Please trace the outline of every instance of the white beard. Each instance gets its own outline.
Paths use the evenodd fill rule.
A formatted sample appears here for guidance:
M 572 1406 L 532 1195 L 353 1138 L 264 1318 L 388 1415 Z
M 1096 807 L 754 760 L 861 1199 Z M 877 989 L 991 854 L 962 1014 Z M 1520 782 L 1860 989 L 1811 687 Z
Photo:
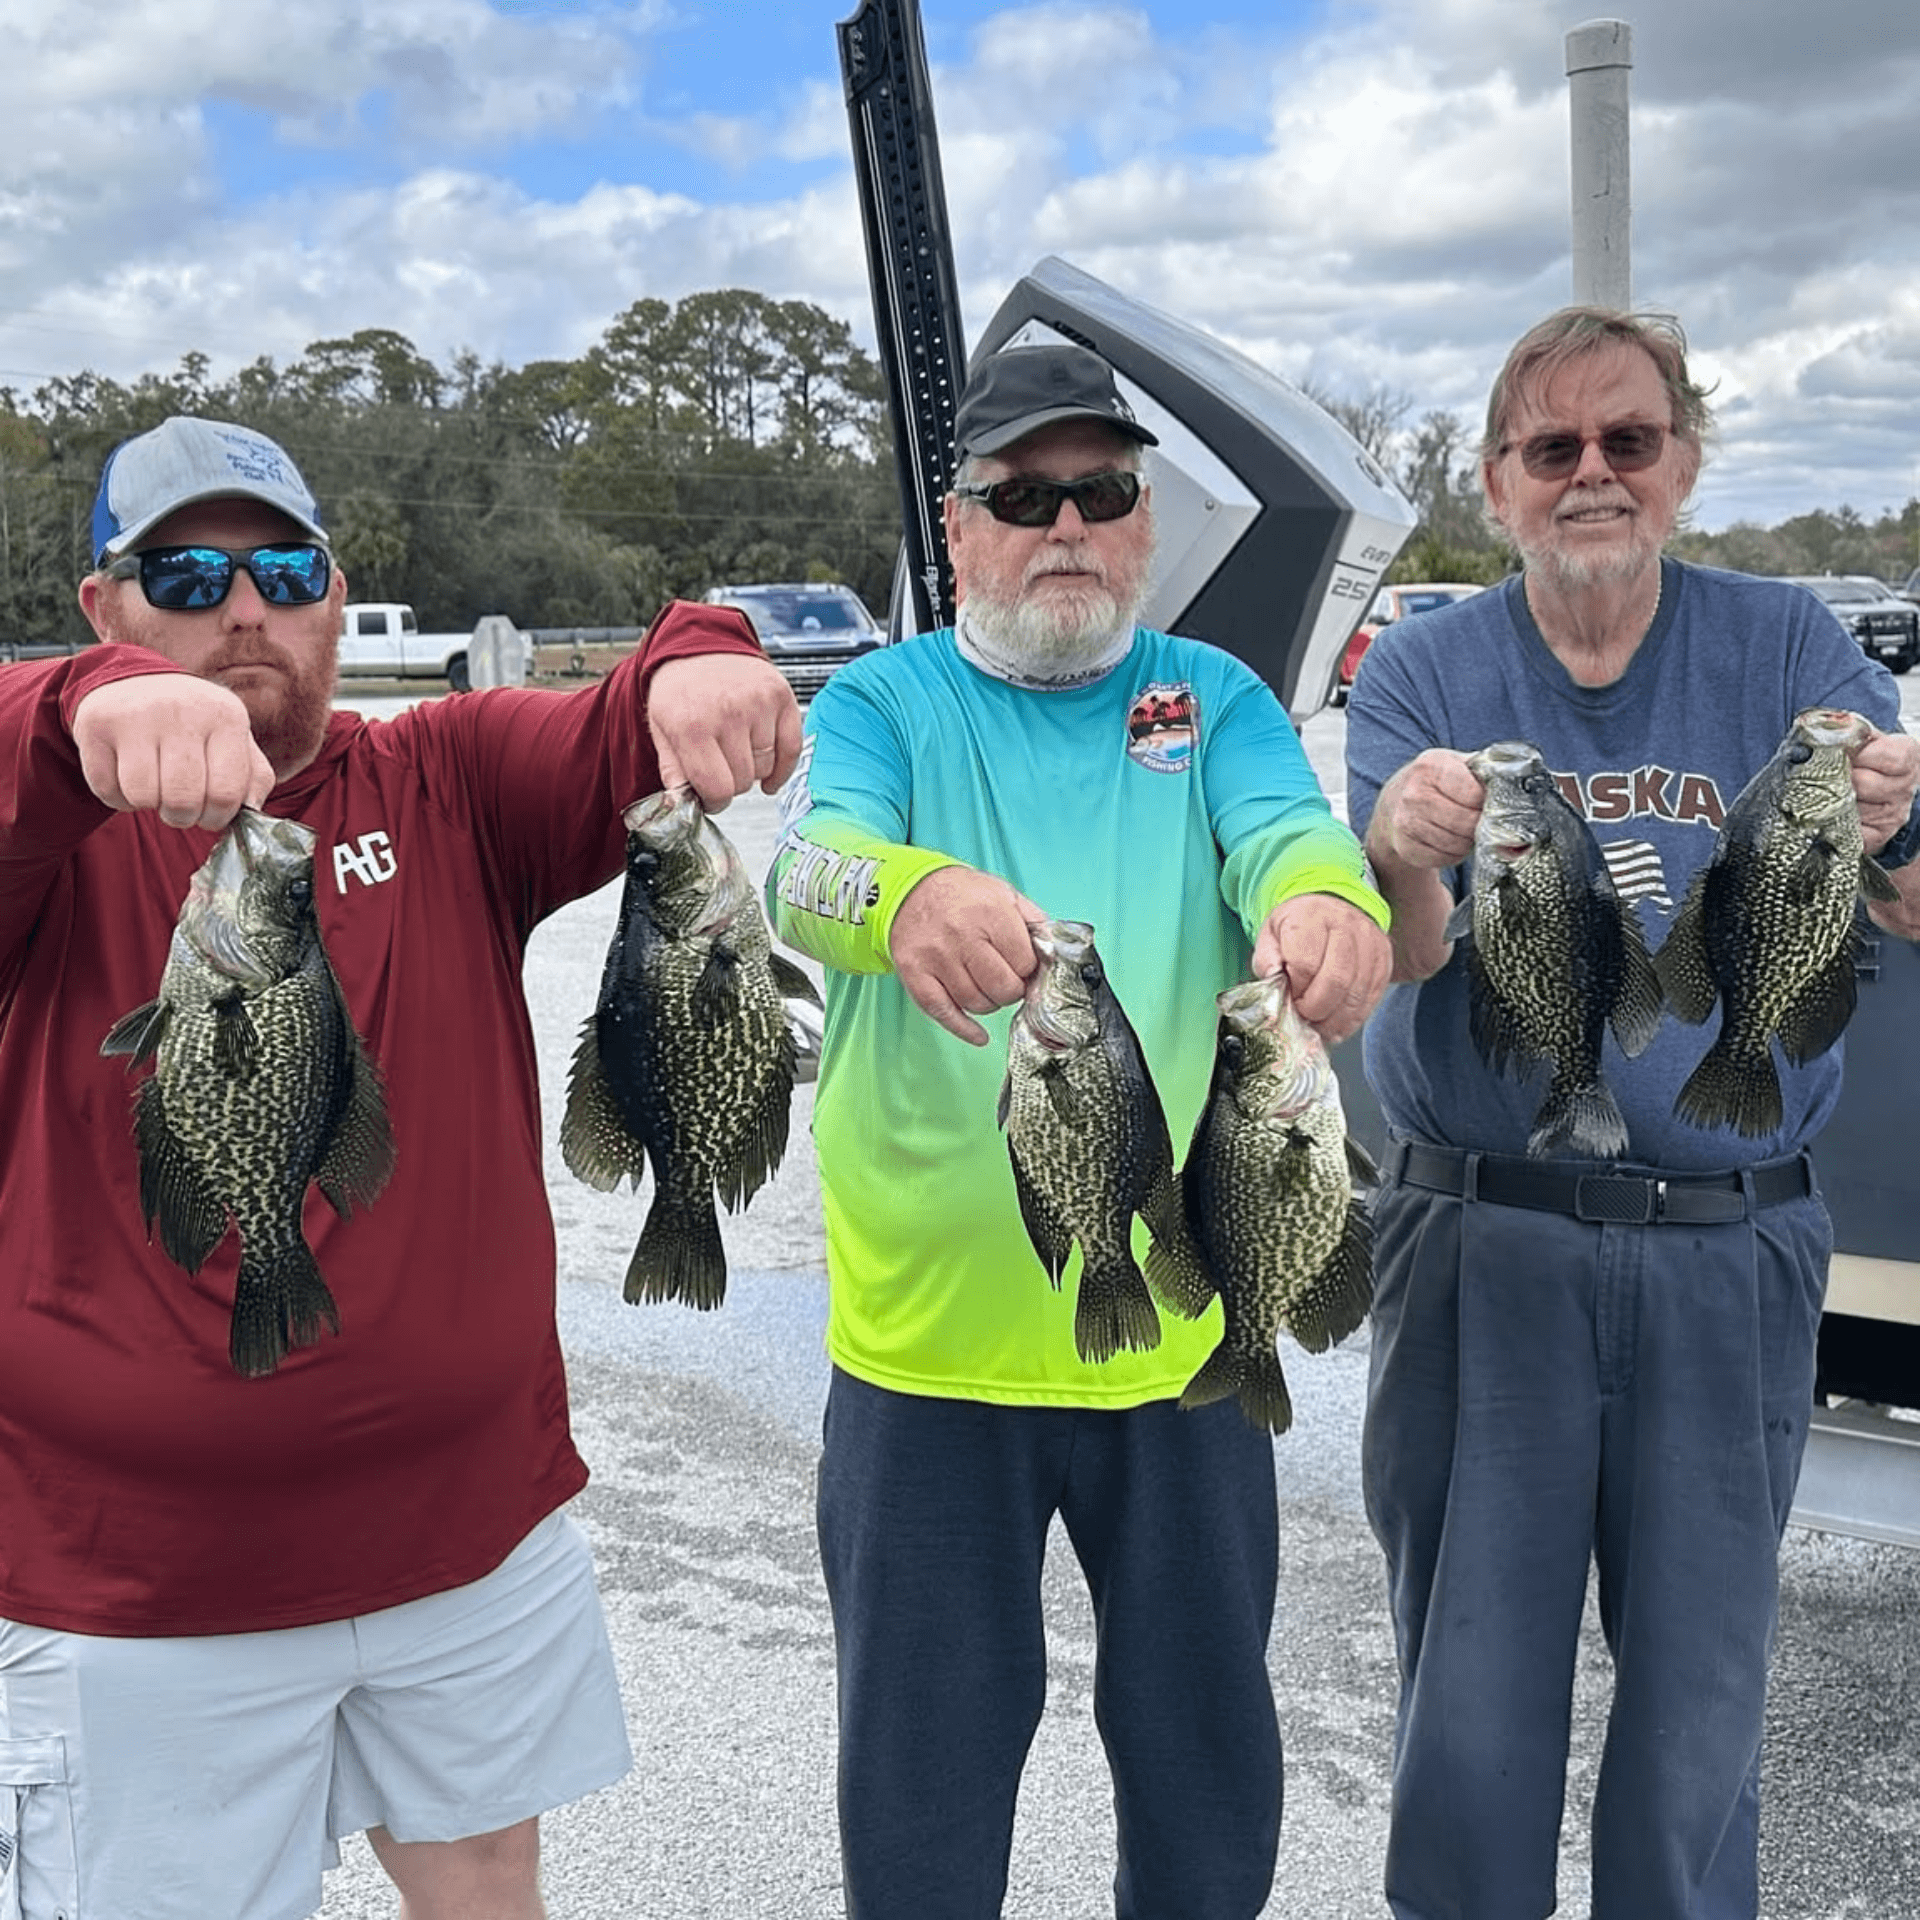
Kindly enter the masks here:
M 1131 649 L 1138 599 L 1124 606 L 1106 586 L 1094 586 L 1006 603 L 975 590 L 967 595 L 955 627 L 962 652 L 985 670 L 1015 684 L 1042 687 L 1083 685 L 1110 672 Z

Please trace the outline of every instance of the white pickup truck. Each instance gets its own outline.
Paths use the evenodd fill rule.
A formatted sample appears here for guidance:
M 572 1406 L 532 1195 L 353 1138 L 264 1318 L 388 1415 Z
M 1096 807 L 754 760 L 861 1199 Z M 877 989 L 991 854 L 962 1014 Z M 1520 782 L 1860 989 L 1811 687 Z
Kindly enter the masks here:
M 473 632 L 421 633 L 412 606 L 403 603 L 351 602 L 344 607 L 338 669 L 340 677 L 443 678 L 454 692 L 466 692 L 473 684 L 501 684 L 524 680 L 526 645 L 514 645 L 515 631 L 503 616 L 487 616 Z M 483 657 L 495 662 L 491 674 L 477 670 Z

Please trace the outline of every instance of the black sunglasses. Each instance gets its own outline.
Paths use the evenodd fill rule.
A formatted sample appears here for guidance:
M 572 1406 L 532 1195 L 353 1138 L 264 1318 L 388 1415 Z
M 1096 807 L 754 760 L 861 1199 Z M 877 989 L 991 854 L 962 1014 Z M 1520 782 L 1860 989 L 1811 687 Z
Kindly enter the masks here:
M 995 520 L 1022 528 L 1053 526 L 1063 502 L 1071 500 L 1083 521 L 1096 524 L 1122 518 L 1134 511 L 1140 496 L 1140 476 L 1133 471 L 1109 470 L 1068 482 L 1021 476 L 981 485 L 955 486 L 954 496 L 983 503 Z
M 265 545 L 241 551 L 199 545 L 150 548 L 115 559 L 104 570 L 109 578 L 138 578 L 149 605 L 164 610 L 202 610 L 220 605 L 228 595 L 238 566 L 245 568 L 265 602 L 277 607 L 310 605 L 324 598 L 331 580 L 331 560 L 327 549 L 314 543 Z
M 1503 454 L 1517 444 L 1524 469 L 1533 478 L 1547 480 L 1566 478 L 1576 470 L 1589 443 L 1597 443 L 1607 466 L 1616 472 L 1633 472 L 1653 466 L 1661 456 L 1669 429 L 1655 424 L 1629 424 L 1610 428 L 1597 435 L 1584 436 L 1568 432 L 1546 432 L 1517 443 L 1509 441 L 1500 448 Z

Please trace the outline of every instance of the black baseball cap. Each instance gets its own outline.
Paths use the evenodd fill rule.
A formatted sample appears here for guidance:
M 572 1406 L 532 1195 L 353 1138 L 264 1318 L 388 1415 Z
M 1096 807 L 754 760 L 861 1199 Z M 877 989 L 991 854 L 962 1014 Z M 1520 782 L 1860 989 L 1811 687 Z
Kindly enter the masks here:
M 1066 420 L 1089 419 L 1105 424 L 1143 444 L 1157 445 L 1157 437 L 1139 423 L 1117 388 L 1111 366 L 1091 349 L 1066 342 L 1003 349 L 975 368 L 958 404 L 954 442 L 957 457 L 994 454 L 1040 428 Z

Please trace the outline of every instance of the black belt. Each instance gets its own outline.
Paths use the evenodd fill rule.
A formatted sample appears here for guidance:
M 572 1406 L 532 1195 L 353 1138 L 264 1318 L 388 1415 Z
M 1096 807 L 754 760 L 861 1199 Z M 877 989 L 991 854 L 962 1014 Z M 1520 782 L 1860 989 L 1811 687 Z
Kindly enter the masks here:
M 1806 1196 L 1815 1190 L 1810 1160 L 1802 1153 L 1732 1172 L 1707 1174 L 1643 1174 L 1579 1173 L 1510 1156 L 1473 1153 L 1403 1141 L 1389 1157 L 1388 1177 L 1428 1190 L 1507 1206 L 1560 1213 L 1591 1222 L 1611 1224 L 1716 1224 L 1737 1221 L 1756 1210 Z

